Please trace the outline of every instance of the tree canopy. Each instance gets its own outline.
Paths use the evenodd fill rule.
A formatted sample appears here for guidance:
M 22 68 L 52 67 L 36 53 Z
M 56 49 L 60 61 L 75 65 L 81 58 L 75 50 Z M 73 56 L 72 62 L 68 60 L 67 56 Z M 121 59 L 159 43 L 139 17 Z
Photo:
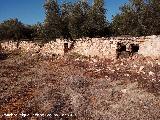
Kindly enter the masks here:
M 60 7 L 60 4 L 59 6 L 56 0 L 47 0 L 47 1 L 45 4 L 46 15 L 45 24 L 45 28 L 46 34 L 49 33 L 49 35 L 47 35 L 50 39 L 57 38 L 57 37 L 70 38 L 71 40 L 74 38 L 86 37 L 87 36 L 92 37 L 99 36 L 103 36 L 105 35 L 105 31 L 108 26 L 107 27 L 108 22 L 106 21 L 104 5 L 104 1 L 102 0 L 94 0 L 94 2 L 93 6 L 91 6 L 85 1 L 79 1 L 75 3 L 63 3 Z
M 3 21 L 0 25 L 0 39 L 9 39 L 18 40 L 18 41 L 23 38 L 24 39 L 32 39 L 34 36 L 34 32 L 35 32 L 33 27 L 29 25 L 25 25 L 16 18 L 15 19 L 11 19 Z
M 77 2 L 66 2 L 59 4 L 57 0 L 46 0 L 44 4 L 45 14 L 45 18 L 44 22 L 33 25 L 26 25 L 17 19 L 18 18 L 6 20 L 0 23 L 0 39 L 10 39 L 19 40 L 23 38 L 28 39 L 40 38 L 46 41 L 53 40 L 57 38 L 61 38 L 73 40 L 77 38 L 86 37 L 96 37 L 115 36 L 128 35 L 135 36 L 139 36 L 156 35 L 160 34 L 160 0 L 129 0 L 129 2 L 125 4 L 120 7 L 120 12 L 113 17 L 112 21 L 109 22 L 106 17 L 106 11 L 107 11 L 104 7 L 104 0 L 94 0 L 92 5 L 87 2 L 87 0 L 77 0 Z
M 123 5 L 120 9 L 121 12 L 115 16 L 114 17 L 112 22 L 112 26 L 114 31 L 116 35 L 129 35 L 136 36 L 149 35 L 156 34 L 154 35 L 160 34 L 160 1 L 158 0 L 130 0 L 128 4 Z

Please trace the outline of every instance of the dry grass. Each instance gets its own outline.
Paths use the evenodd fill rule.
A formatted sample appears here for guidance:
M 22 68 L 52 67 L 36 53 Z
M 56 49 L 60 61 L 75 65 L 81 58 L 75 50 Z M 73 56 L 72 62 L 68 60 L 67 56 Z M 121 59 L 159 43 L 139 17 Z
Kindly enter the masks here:
M 130 59 L 112 60 L 107 59 L 103 60 L 90 59 L 86 57 L 77 55 L 69 55 L 62 57 L 57 57 L 53 60 L 41 57 L 36 54 L 26 53 L 22 53 L 15 51 L 7 57 L 7 59 L 0 61 L 0 111 L 0 115 L 1 119 L 20 119 L 37 120 L 42 119 L 61 120 L 59 119 L 68 120 L 129 120 L 133 119 L 148 120 L 156 120 L 160 119 L 160 108 L 160 77 L 159 75 L 160 67 L 156 61 L 149 58 L 144 58 L 140 56 L 135 60 Z M 17 116 L 7 117 L 3 113 L 11 113 L 18 114 Z M 29 115 L 24 118 L 19 114 L 24 113 Z M 35 116 L 36 112 L 45 116 Z M 141 65 L 145 67 L 141 71 L 140 69 Z M 46 116 L 51 114 L 53 116 Z

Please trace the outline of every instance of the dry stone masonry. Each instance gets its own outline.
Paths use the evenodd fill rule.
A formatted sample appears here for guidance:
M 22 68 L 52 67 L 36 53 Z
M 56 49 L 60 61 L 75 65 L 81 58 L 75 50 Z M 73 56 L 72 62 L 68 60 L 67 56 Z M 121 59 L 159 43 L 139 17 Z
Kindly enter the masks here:
M 160 36 L 158 36 L 152 35 L 154 36 L 138 37 L 120 37 L 100 38 L 85 38 L 77 39 L 75 43 L 74 44 L 70 41 L 66 41 L 61 39 L 57 39 L 56 42 L 54 41 L 44 44 L 44 46 L 40 47 L 40 45 L 36 43 L 33 42 L 21 41 L 19 44 L 17 49 L 17 42 L 10 41 L 8 42 L 2 42 L 1 45 L 2 49 L 11 51 L 13 50 L 20 49 L 25 52 L 37 52 L 42 54 L 43 55 L 48 56 L 52 56 L 53 54 L 62 55 L 63 55 L 67 52 L 72 52 L 81 54 L 86 56 L 90 56 L 92 57 L 97 56 L 101 58 L 113 58 L 120 57 L 118 56 L 122 53 L 136 53 L 140 54 L 144 56 L 149 56 L 154 58 L 160 56 Z M 71 45 L 73 45 L 75 46 L 71 49 L 70 50 Z

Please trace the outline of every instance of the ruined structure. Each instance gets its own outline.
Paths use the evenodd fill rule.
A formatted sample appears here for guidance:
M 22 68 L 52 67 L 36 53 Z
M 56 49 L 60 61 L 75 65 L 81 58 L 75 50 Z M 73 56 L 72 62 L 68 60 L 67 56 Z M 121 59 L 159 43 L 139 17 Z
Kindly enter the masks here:
M 152 35 L 154 36 L 138 37 L 120 37 L 100 38 L 85 38 L 77 39 L 73 46 L 72 42 L 64 41 L 66 40 L 57 39 L 56 42 L 52 41 L 48 43 L 44 44 L 44 46 L 42 47 L 36 43 L 23 41 L 19 43 L 19 44 L 18 48 L 16 47 L 17 43 L 12 41 L 6 42 L 1 43 L 2 49 L 11 51 L 16 49 L 20 49 L 23 51 L 27 52 L 31 51 L 32 52 L 37 52 L 37 51 L 43 55 L 50 56 L 54 54 L 63 55 L 69 52 L 73 52 L 81 54 L 86 56 L 90 56 L 92 57 L 97 56 L 101 58 L 115 58 L 122 57 L 131 56 L 136 53 L 140 54 L 144 56 L 159 57 L 160 55 L 160 36 L 158 36 Z

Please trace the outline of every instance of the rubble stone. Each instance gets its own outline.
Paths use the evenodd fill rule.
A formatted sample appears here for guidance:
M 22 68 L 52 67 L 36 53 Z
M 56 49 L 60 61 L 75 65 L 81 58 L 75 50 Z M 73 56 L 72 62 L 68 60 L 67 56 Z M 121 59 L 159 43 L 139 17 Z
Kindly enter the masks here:
M 2 49 L 11 51 L 13 50 L 20 49 L 27 52 L 29 51 L 34 52 L 38 52 L 42 54 L 42 55 L 51 56 L 54 54 L 64 55 L 64 44 L 67 43 L 69 52 L 75 52 L 83 55 L 92 57 L 97 56 L 101 58 L 107 58 L 114 59 L 118 57 L 117 55 L 119 54 L 117 53 L 118 47 L 118 43 L 120 43 L 124 45 L 126 47 L 120 52 L 124 52 L 125 54 L 131 52 L 130 50 L 130 46 L 133 45 L 138 45 L 135 49 L 138 54 L 141 55 L 145 56 L 149 56 L 153 58 L 156 58 L 160 56 L 160 36 L 148 36 L 144 37 L 120 37 L 100 38 L 89 38 L 77 39 L 75 43 L 74 42 L 74 46 L 71 50 L 70 48 L 73 42 L 69 41 L 67 41 L 60 39 L 55 40 L 57 41 L 52 41 L 48 43 L 44 44 L 45 45 L 41 47 L 36 43 L 31 42 L 27 41 L 22 41 L 19 43 L 19 47 L 17 49 L 17 42 L 10 41 L 8 42 L 3 42 L 1 43 Z M 137 59 L 137 56 L 135 55 L 131 58 L 133 59 Z

